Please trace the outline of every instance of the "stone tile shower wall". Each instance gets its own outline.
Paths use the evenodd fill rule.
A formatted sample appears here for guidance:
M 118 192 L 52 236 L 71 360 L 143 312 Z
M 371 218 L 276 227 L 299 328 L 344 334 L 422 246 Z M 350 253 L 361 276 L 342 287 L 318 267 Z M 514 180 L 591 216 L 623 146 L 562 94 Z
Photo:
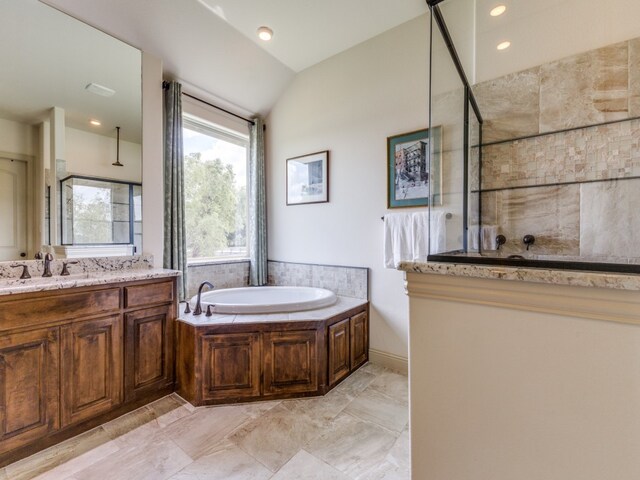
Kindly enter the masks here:
M 640 39 L 634 39 L 563 59 L 476 85 L 474 91 L 484 118 L 482 156 L 482 209 L 484 225 L 496 225 L 507 238 L 506 252 L 522 252 L 521 238 L 528 233 L 537 236 L 533 251 L 538 254 L 595 257 L 602 261 L 635 262 L 640 255 L 640 222 L 636 213 L 640 204 L 640 109 Z

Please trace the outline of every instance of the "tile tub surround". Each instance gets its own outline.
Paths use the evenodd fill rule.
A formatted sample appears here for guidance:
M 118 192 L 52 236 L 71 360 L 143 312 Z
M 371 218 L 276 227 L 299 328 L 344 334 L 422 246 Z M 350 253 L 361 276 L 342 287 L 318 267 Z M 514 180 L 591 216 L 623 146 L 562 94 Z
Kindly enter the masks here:
M 220 479 L 261 479 L 286 480 L 297 478 L 312 480 L 392 480 L 410 480 L 410 443 L 408 427 L 407 377 L 370 363 L 356 372 L 325 397 L 212 407 L 192 407 L 175 394 L 159 400 L 106 424 L 0 470 L 0 479 L 27 480 L 72 480 L 150 478 L 155 480 Z
M 282 262 L 269 260 L 268 265 L 268 285 L 281 286 L 308 286 L 328 289 L 341 296 L 364 299 L 368 299 L 368 268 L 359 267 L 337 266 Z
M 209 281 L 213 283 L 216 288 L 235 288 L 248 286 L 249 280 L 249 270 L 250 262 L 245 260 L 239 260 L 237 261 L 211 262 L 204 262 L 200 263 L 196 262 L 188 264 L 187 277 L 188 286 L 187 289 L 187 295 L 189 298 L 196 294 L 200 284 L 205 281 Z

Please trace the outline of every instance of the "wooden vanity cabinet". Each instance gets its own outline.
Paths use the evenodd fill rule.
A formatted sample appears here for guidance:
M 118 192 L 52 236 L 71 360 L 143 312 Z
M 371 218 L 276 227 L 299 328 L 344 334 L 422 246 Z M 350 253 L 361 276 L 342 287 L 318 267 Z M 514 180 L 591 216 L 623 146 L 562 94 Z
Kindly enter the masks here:
M 176 313 L 174 277 L 151 280 L 0 296 L 0 466 L 10 463 L 107 421 L 173 391 L 174 384 L 173 337 Z
M 0 455 L 28 444 L 57 430 L 60 424 L 59 403 L 59 328 L 42 328 L 21 333 L 5 333 L 0 336 Z
M 174 330 L 175 310 L 172 304 L 133 311 L 125 314 L 125 367 L 124 376 L 125 400 L 130 401 L 142 398 L 156 391 L 172 388 L 174 381 Z
M 60 370 L 61 408 L 61 426 L 64 427 L 81 422 L 111 410 L 122 402 L 122 332 L 120 315 L 116 314 L 107 317 L 77 322 L 61 326 L 61 366 Z

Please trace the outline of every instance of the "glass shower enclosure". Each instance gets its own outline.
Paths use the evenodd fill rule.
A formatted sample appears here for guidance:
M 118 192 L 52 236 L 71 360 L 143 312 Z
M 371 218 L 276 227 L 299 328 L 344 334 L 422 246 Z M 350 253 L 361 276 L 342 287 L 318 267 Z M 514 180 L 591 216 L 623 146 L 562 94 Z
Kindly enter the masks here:
M 429 131 L 433 134 L 429 152 L 430 190 L 441 194 L 430 201 L 430 261 L 640 273 L 640 119 L 640 24 L 631 20 L 640 16 L 640 2 L 613 0 L 597 6 L 592 2 L 510 0 L 502 14 L 494 15 L 498 3 L 485 0 L 429 0 L 431 18 Z

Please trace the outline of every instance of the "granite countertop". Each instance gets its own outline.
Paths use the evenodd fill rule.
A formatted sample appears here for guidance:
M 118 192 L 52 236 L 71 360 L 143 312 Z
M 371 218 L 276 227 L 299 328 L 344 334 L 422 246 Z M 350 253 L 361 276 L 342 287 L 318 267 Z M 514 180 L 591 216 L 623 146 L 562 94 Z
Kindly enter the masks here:
M 408 273 L 416 273 L 435 274 L 478 278 L 508 280 L 560 285 L 627 290 L 640 290 L 640 275 L 629 273 L 615 273 L 584 271 L 518 267 L 472 264 L 462 264 L 439 262 L 424 263 L 420 262 L 402 262 L 398 268 Z
M 365 305 L 368 301 L 364 299 L 338 296 L 336 303 L 330 306 L 311 310 L 286 313 L 252 314 L 214 314 L 208 318 L 204 313 L 195 317 L 192 313 L 188 314 L 183 313 L 183 305 L 180 306 L 179 320 L 190 325 L 198 326 L 249 323 L 268 322 L 303 321 L 318 321 L 325 320 L 354 308 Z
M 32 278 L 23 280 L 16 278 L 0 278 L 0 295 L 5 295 L 34 292 L 100 285 L 114 283 L 144 280 L 168 277 L 172 277 L 180 275 L 179 271 L 157 268 L 135 268 L 133 269 L 118 270 L 99 272 L 87 272 L 65 276 L 58 275 L 50 277 L 33 276 Z

